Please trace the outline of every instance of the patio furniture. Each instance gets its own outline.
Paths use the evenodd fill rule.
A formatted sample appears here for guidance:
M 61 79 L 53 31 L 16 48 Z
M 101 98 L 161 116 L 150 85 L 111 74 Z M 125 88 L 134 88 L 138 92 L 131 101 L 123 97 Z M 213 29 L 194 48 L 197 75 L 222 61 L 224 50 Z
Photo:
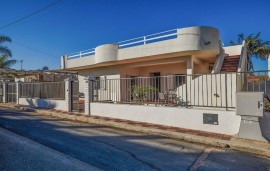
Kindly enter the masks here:
M 158 98 L 159 102 L 166 102 L 165 94 L 163 92 L 159 92 L 158 94 Z

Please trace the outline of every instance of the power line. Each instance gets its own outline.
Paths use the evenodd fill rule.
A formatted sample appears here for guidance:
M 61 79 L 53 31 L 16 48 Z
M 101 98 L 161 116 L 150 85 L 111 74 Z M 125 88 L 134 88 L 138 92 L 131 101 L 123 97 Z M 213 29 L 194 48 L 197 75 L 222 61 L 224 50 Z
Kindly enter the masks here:
M 0 27 L 0 29 L 2 29 L 17 23 L 23 20 L 36 14 L 49 8 L 50 8 L 50 7 L 55 5 L 61 1 L 63 0 L 58 0 L 53 3 L 49 4 L 49 5 L 42 8 L 27 15 L 8 24 Z
M 33 48 L 23 44 L 13 41 L 14 44 L 15 42 L 15 44 L 23 47 L 29 49 L 33 51 L 35 51 L 42 54 L 48 56 L 57 57 L 59 56 L 55 56 L 51 54 L 41 50 Z

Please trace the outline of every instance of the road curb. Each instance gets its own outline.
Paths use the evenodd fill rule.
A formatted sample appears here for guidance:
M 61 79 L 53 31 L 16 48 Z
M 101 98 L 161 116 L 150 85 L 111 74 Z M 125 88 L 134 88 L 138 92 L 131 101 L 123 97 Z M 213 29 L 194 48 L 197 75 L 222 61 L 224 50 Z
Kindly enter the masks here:
M 264 148 L 254 145 L 253 141 L 250 141 L 250 143 L 240 143 L 242 142 L 224 140 L 212 138 L 199 136 L 183 133 L 171 131 L 145 127 L 133 125 L 125 123 L 120 123 L 118 122 L 94 118 L 89 115 L 78 114 L 65 112 L 61 112 L 49 110 L 40 109 L 36 109 L 35 112 L 39 114 L 60 118 L 87 123 L 100 125 L 113 127 L 122 129 L 130 131 L 140 132 L 145 134 L 162 136 L 179 140 L 181 140 L 192 143 L 197 143 L 202 144 L 208 146 L 212 146 L 220 148 L 225 148 L 245 152 L 252 153 L 257 155 L 264 156 L 270 158 L 270 143 L 262 143 Z M 15 108 L 15 106 L 3 104 L 0 104 L 0 107 L 4 107 Z

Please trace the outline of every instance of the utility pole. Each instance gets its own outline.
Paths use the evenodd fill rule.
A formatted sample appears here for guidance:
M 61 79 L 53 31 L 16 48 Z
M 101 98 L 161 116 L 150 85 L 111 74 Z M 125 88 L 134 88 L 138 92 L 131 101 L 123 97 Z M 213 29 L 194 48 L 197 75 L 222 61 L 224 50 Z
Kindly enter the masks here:
M 22 60 L 17 61 L 21 63 L 20 66 L 21 64 L 21 69 L 19 70 L 22 70 L 22 66 L 23 60 Z

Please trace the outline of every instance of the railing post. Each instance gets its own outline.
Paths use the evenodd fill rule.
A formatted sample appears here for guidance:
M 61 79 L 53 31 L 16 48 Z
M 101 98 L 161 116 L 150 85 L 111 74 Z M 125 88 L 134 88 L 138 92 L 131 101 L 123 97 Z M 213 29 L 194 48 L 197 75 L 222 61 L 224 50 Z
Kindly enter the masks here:
M 65 111 L 66 111 L 70 112 L 72 109 L 72 88 L 71 83 L 73 80 L 72 78 L 69 78 L 65 79 L 65 104 L 66 102 Z
M 3 84 L 3 103 L 7 103 L 7 92 L 8 82 L 4 81 Z
M 20 80 L 16 82 L 16 104 L 19 104 L 20 92 L 20 87 L 21 81 Z
M 227 87 L 227 73 L 225 73 L 225 100 L 226 110 L 228 110 L 228 100 Z
M 146 36 L 142 37 L 144 38 L 144 44 L 146 44 Z
M 186 81 L 185 79 L 186 85 L 186 101 L 185 99 L 186 103 L 186 108 L 188 108 L 188 75 L 186 75 Z M 183 97 L 182 96 L 182 98 L 183 98 Z
M 93 102 L 93 94 L 94 96 L 93 87 L 93 81 L 94 81 L 93 77 L 89 76 L 88 75 L 85 79 L 84 85 L 84 89 L 85 103 L 85 114 L 90 115 L 90 103 Z

